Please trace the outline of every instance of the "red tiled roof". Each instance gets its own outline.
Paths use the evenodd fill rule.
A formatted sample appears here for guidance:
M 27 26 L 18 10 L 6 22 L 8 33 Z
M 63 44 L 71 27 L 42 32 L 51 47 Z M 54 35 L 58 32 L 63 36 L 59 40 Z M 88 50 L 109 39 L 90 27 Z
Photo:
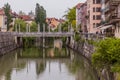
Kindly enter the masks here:
M 14 17 L 18 16 L 16 12 L 12 12 L 12 10 L 10 10 L 10 15 L 11 13 L 12 17 Z M 4 8 L 0 9 L 0 15 L 5 15 L 4 9 L 2 9 Z
M 2 9 L 0 9 L 0 15 L 5 15 L 4 10 Z
M 32 20 L 30 16 L 26 15 L 20 15 L 22 16 L 18 16 L 25 21 L 31 21 Z

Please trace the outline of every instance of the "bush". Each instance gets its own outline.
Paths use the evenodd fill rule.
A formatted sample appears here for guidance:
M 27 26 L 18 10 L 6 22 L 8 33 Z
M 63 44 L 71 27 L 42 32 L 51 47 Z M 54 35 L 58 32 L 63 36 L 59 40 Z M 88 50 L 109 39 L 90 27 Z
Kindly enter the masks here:
M 120 69 L 114 67 L 118 66 L 116 67 L 120 66 L 120 39 L 113 38 L 109 38 L 104 40 L 103 40 L 99 42 L 96 48 L 95 52 L 92 56 L 92 60 L 93 66 L 94 64 L 96 68 L 97 67 L 101 69 L 106 68 L 108 68 L 109 67 L 111 71 L 118 71 L 116 72 L 120 71 Z M 115 70 L 116 69 L 118 70 Z

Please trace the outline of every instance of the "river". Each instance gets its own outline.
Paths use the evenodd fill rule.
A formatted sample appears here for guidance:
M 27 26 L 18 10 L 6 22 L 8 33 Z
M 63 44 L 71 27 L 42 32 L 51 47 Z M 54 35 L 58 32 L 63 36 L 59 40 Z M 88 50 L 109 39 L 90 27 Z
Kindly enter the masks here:
M 70 49 L 66 47 L 62 47 L 62 43 L 58 41 L 54 41 L 54 47 L 46 48 L 31 48 L 19 49 L 9 53 L 10 54 L 5 55 L 0 57 L 0 80 L 97 80 L 96 74 L 93 69 L 88 60 L 82 56 Z

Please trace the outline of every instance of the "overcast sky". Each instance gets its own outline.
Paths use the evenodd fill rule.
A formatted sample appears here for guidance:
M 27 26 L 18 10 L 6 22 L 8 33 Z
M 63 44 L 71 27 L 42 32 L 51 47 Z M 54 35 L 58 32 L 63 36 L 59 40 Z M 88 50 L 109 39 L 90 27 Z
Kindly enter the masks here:
M 61 18 L 65 13 L 64 12 L 69 8 L 71 8 L 77 4 L 81 2 L 85 2 L 87 0 L 0 0 L 0 8 L 4 6 L 4 4 L 8 2 L 11 6 L 12 10 L 18 13 L 20 10 L 21 10 L 26 13 L 30 12 L 32 10 L 34 13 L 35 9 L 36 3 L 38 3 L 44 7 L 47 12 L 47 17 L 52 17 Z

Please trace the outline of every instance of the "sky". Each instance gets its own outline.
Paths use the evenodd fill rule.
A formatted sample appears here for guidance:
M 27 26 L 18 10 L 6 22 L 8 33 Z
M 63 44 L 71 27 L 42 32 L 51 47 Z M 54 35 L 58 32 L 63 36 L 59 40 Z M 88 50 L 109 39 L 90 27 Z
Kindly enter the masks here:
M 17 12 L 17 13 L 21 10 L 26 13 L 26 14 L 32 10 L 34 12 L 35 11 L 36 3 L 38 3 L 42 6 L 43 6 L 47 13 L 47 17 L 48 17 L 63 18 L 61 17 L 65 14 L 65 10 L 66 12 L 68 8 L 72 8 L 73 7 L 79 3 L 81 2 L 85 2 L 87 0 L 0 0 L 0 8 L 1 8 L 5 5 L 3 4 L 9 3 L 11 5 L 11 9 L 16 12 Z

